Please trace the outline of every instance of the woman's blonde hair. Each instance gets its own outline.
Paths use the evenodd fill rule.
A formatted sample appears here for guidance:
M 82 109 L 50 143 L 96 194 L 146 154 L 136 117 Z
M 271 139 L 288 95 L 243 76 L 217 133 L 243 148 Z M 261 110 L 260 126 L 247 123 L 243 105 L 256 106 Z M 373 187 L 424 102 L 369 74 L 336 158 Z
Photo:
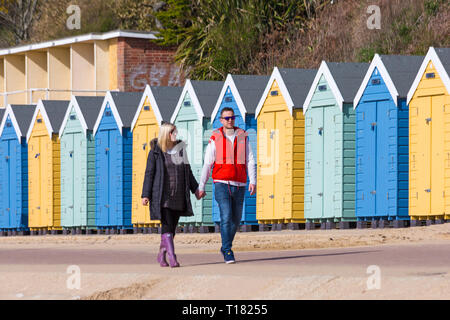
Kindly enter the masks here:
M 172 147 L 173 144 L 171 140 L 170 135 L 176 128 L 176 126 L 170 123 L 166 122 L 161 125 L 158 138 L 158 144 L 162 151 L 165 152 Z

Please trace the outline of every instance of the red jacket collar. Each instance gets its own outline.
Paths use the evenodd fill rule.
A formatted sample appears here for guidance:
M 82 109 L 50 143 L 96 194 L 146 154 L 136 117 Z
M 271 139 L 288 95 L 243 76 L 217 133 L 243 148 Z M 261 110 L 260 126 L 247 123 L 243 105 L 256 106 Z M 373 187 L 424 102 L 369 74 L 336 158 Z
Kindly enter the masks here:
M 223 136 L 224 134 L 225 136 L 224 132 L 224 128 L 223 126 L 219 128 L 219 129 Z M 239 130 L 243 130 L 240 128 L 235 126 L 233 127 L 235 131 L 236 132 Z

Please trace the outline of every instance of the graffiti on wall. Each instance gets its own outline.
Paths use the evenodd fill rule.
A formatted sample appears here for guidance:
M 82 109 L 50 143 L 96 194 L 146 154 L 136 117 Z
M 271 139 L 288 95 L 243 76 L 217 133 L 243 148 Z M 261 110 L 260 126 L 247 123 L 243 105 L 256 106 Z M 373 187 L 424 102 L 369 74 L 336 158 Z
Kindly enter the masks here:
M 135 69 L 131 74 L 129 78 L 130 83 L 130 87 L 136 90 L 143 90 L 147 84 L 154 86 L 181 86 L 181 74 L 180 69 L 178 66 L 171 64 L 164 64 L 162 65 L 141 65 L 135 68 Z

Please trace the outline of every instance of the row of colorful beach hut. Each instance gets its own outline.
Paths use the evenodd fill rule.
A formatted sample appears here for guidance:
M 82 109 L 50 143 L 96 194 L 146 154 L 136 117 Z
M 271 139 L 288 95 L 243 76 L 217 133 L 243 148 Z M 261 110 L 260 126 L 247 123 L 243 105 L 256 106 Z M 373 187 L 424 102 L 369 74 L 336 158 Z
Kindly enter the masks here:
M 318 70 L 274 68 L 271 76 L 228 75 L 225 81 L 186 81 L 184 87 L 146 87 L 143 93 L 127 92 L 108 92 L 105 97 L 89 97 L 73 96 L 70 101 L 40 100 L 37 105 L 11 105 L 1 111 L 0 146 L 0 232 L 29 230 L 33 233 L 103 230 L 113 232 L 154 227 L 160 221 L 151 221 L 147 207 L 142 206 L 140 198 L 150 141 L 157 136 L 162 120 L 176 123 L 180 138 L 187 142 L 189 159 L 195 176 L 200 178 L 204 152 L 213 129 L 220 127 L 220 113 L 223 107 L 231 107 L 237 116 L 235 125 L 247 130 L 252 147 L 257 156 L 257 195 L 246 194 L 242 219 L 243 227 L 289 224 L 294 228 L 305 221 L 308 229 L 320 222 L 324 228 L 347 228 L 352 221 L 361 227 L 368 222 L 381 227 L 392 219 L 394 226 L 401 227 L 409 219 L 414 226 L 419 221 L 442 221 L 450 218 L 450 84 L 450 49 L 430 48 L 426 57 L 376 55 L 371 63 L 340 63 L 322 62 Z M 198 202 L 193 195 L 194 216 L 181 218 L 180 224 L 206 229 L 220 222 L 217 203 L 214 199 L 214 187 L 210 180 L 207 186 L 207 196 Z

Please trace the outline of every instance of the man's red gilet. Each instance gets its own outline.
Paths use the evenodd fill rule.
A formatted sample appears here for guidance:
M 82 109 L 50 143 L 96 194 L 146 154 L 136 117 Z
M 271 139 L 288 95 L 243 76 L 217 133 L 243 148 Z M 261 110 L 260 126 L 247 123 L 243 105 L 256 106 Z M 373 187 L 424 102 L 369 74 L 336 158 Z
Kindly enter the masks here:
M 228 139 L 226 138 L 222 126 L 221 128 L 214 130 L 211 139 L 215 142 L 216 150 L 216 156 L 212 174 L 213 180 L 219 180 L 240 182 L 245 183 L 247 182 L 246 162 L 246 151 L 247 135 L 245 131 L 239 128 L 234 127 L 236 135 L 233 143 Z

